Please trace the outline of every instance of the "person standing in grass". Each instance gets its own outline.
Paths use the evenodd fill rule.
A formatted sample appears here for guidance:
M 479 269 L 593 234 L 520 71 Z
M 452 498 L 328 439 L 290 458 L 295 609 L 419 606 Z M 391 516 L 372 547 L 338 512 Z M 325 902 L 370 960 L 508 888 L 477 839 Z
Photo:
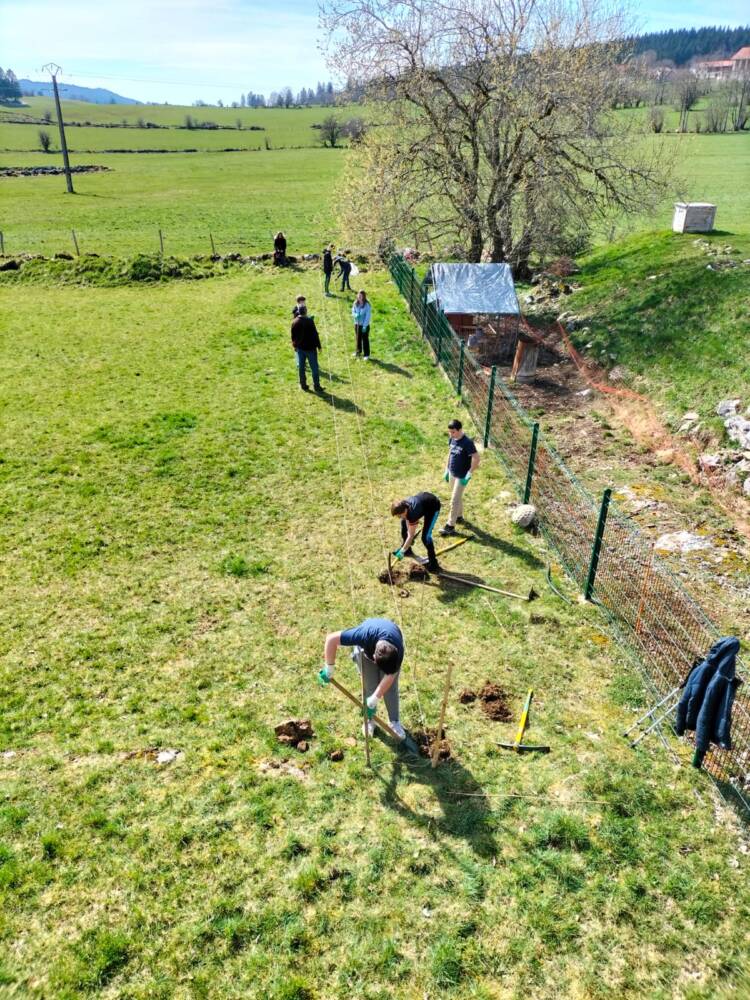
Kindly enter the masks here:
M 440 513 L 441 503 L 437 496 L 425 491 L 391 504 L 391 515 L 401 517 L 401 528 L 402 546 L 392 554 L 400 561 L 404 556 L 412 555 L 412 544 L 416 535 L 420 520 L 423 520 L 422 537 L 428 556 L 427 569 L 434 573 L 441 573 L 441 568 L 437 561 L 432 533 Z
M 299 310 L 301 306 L 306 306 L 306 297 L 301 294 L 297 296 L 295 301 L 296 303 L 292 311 L 292 317 L 295 318 L 299 315 Z
M 306 379 L 306 365 L 309 364 L 316 393 L 323 391 L 319 378 L 319 370 L 317 352 L 321 349 L 321 345 L 318 332 L 313 318 L 307 315 L 307 309 L 305 305 L 301 305 L 298 310 L 298 314 L 291 324 L 291 336 L 292 344 L 296 352 L 300 386 L 303 391 L 309 391 Z
M 323 252 L 322 262 L 324 277 L 324 291 L 326 296 L 330 295 L 330 282 L 333 271 L 333 259 L 331 249 L 330 247 L 326 247 Z
M 370 352 L 369 336 L 371 317 L 371 305 L 367 298 L 366 292 L 362 289 L 358 293 L 352 308 L 352 313 L 355 328 L 356 350 L 352 357 L 356 358 L 362 356 L 364 360 L 369 360 Z
M 341 282 L 341 291 L 348 290 L 352 290 L 349 282 L 349 278 L 352 268 L 351 263 L 343 253 L 336 256 L 333 261 L 334 264 L 338 264 L 340 270 Z
M 286 264 L 286 256 L 287 242 L 283 232 L 279 231 L 274 238 L 274 254 L 273 259 L 275 264 L 282 266 Z
M 372 720 L 377 713 L 379 700 L 384 699 L 391 727 L 396 735 L 402 740 L 406 734 L 400 720 L 399 685 L 399 675 L 404 655 L 404 641 L 400 628 L 392 620 L 383 618 L 368 618 L 355 627 L 326 635 L 324 647 L 324 665 L 317 675 L 321 684 L 328 684 L 334 674 L 336 654 L 340 646 L 353 647 L 352 658 L 363 675 L 368 719 L 367 723 L 369 735 L 373 736 L 375 724 Z
M 448 424 L 449 442 L 448 460 L 444 474 L 444 481 L 452 485 L 451 504 L 447 523 L 438 533 L 443 536 L 455 535 L 455 525 L 463 522 L 463 494 L 480 461 L 480 456 L 473 441 L 463 432 L 461 420 L 454 419 Z

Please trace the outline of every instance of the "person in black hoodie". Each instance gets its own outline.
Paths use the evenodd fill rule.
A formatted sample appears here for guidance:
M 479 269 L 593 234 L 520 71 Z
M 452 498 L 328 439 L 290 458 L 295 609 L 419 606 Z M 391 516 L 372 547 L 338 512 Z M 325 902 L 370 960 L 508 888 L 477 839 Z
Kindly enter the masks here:
M 324 277 L 324 289 L 326 296 L 330 295 L 330 291 L 329 291 L 331 278 L 333 271 L 333 259 L 331 249 L 330 247 L 326 247 L 323 252 L 322 262 Z
M 307 315 L 307 307 L 303 305 L 298 308 L 298 314 L 291 324 L 291 341 L 296 352 L 300 386 L 303 391 L 308 391 L 308 386 L 306 380 L 306 362 L 310 365 L 315 392 L 323 392 L 319 379 L 319 370 L 317 352 L 321 349 L 321 345 L 318 332 L 313 318 Z

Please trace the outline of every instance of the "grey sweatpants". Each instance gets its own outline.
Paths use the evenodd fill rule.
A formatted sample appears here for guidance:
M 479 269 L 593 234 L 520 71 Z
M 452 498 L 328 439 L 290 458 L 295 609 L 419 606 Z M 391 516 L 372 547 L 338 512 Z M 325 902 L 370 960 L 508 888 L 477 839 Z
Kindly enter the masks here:
M 366 697 L 370 696 L 375 690 L 382 679 L 386 676 L 364 652 L 360 650 L 359 657 L 359 662 L 362 670 Z M 390 722 L 400 721 L 399 686 L 399 672 L 393 684 L 384 696 L 384 700 Z

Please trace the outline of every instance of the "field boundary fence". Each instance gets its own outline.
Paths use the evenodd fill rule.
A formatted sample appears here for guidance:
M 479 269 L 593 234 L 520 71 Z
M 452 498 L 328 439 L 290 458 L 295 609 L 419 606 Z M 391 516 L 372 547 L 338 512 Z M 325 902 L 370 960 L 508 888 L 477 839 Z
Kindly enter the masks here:
M 540 531 L 556 553 L 569 578 L 580 588 L 584 596 L 602 609 L 611 622 L 618 644 L 637 663 L 655 706 L 683 683 L 691 668 L 721 636 L 715 624 L 657 554 L 652 543 L 612 501 L 610 488 L 597 497 L 578 481 L 536 423 L 523 408 L 494 367 L 489 372 L 479 364 L 436 304 L 428 299 L 427 286 L 403 257 L 394 253 L 389 262 L 390 273 L 446 377 L 471 414 L 482 435 L 485 448 L 493 448 L 521 501 L 535 504 Z M 733 708 L 732 749 L 722 749 L 712 744 L 702 764 L 725 797 L 738 807 L 745 820 L 750 816 L 750 695 L 745 684 L 738 688 Z M 743 664 L 738 660 L 737 676 L 747 675 Z

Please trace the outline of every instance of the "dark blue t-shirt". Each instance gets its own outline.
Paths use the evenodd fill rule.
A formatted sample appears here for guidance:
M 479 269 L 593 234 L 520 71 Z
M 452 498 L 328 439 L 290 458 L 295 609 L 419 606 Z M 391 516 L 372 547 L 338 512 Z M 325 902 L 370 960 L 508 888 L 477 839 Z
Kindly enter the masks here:
M 344 646 L 360 646 L 370 659 L 374 659 L 375 646 L 381 639 L 390 643 L 398 650 L 398 659 L 397 670 L 401 666 L 404 654 L 404 648 L 403 637 L 400 629 L 393 621 L 383 618 L 367 618 L 359 625 L 341 632 L 340 643 Z
M 407 521 L 410 523 L 415 523 L 423 517 L 433 515 L 441 506 L 440 501 L 436 495 L 426 491 L 424 491 L 410 497 L 404 499 L 407 505 Z
M 448 468 L 450 473 L 457 478 L 464 478 L 469 471 L 471 466 L 471 457 L 477 450 L 472 439 L 471 440 L 465 433 L 460 439 L 456 440 L 449 438 L 449 451 Z

